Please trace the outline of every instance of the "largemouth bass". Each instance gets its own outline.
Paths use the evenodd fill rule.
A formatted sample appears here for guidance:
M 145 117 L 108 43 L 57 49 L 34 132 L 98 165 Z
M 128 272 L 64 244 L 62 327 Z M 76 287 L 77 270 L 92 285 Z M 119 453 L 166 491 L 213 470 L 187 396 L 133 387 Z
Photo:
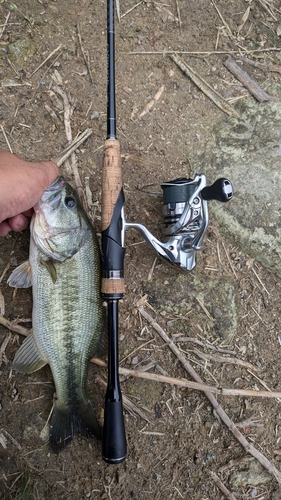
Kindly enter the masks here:
M 31 235 L 29 259 L 14 270 L 8 280 L 10 286 L 21 288 L 33 287 L 33 310 L 32 315 L 33 333 L 25 340 L 17 353 L 13 362 L 13 368 L 20 373 L 33 373 L 48 363 L 51 369 L 56 389 L 56 397 L 50 425 L 50 443 L 54 452 L 58 452 L 74 437 L 78 434 L 100 438 L 100 429 L 92 406 L 86 395 L 85 386 L 90 357 L 100 350 L 103 340 L 103 310 L 100 292 L 100 251 L 96 235 L 89 219 L 81 205 L 77 194 L 62 177 L 58 177 L 43 194 L 41 200 L 34 208 L 35 212 L 31 221 L 30 231 Z

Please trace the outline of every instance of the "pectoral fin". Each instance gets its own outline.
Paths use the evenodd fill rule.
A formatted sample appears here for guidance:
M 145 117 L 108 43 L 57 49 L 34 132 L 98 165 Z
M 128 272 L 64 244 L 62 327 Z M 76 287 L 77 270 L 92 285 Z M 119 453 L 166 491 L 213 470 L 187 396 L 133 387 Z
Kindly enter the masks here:
M 29 260 L 24 262 L 20 265 L 14 269 L 7 281 L 7 282 L 11 287 L 20 288 L 27 288 L 31 286 L 32 286 L 32 273 L 30 264 Z
M 50 259 L 46 261 L 42 260 L 40 262 L 48 271 L 52 279 L 53 283 L 56 283 L 57 277 L 57 273 L 56 269 L 54 265 L 54 262 Z
M 31 373 L 37 371 L 48 363 L 48 361 L 42 358 L 42 356 L 39 351 L 35 342 L 34 338 L 31 333 L 24 341 L 17 353 L 14 359 L 13 364 L 13 369 L 19 372 L 24 373 Z

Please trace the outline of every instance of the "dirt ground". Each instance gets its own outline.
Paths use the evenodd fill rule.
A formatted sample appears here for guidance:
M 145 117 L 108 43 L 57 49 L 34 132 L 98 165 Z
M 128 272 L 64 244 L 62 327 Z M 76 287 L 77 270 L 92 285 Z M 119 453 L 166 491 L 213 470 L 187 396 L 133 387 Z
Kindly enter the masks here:
M 0 374 L 0 498 L 5 499 L 174 499 L 211 500 L 228 498 L 276 500 L 281 498 L 278 482 L 262 468 L 252 469 L 257 463 L 222 422 L 203 393 L 156 382 L 130 378 L 122 382 L 122 391 L 144 415 L 125 410 L 128 457 L 120 466 L 107 465 L 102 460 L 100 442 L 78 438 L 58 456 L 52 455 L 46 441 L 48 416 L 51 410 L 54 387 L 49 367 L 30 375 L 12 373 L 11 363 L 23 337 L 0 326 L 1 363 Z M 120 0 L 121 21 L 116 23 L 116 78 L 118 138 L 122 145 L 126 220 L 140 222 L 159 235 L 161 224 L 161 198 L 136 189 L 204 171 L 204 165 L 197 163 L 198 151 L 203 152 L 214 125 L 223 113 L 182 73 L 168 56 L 167 51 L 187 52 L 180 56 L 237 109 L 249 95 L 223 64 L 229 53 L 264 89 L 280 80 L 280 72 L 271 72 L 242 61 L 241 55 L 265 65 L 280 63 L 281 3 L 277 0 L 221 0 L 215 4 L 210 0 L 169 0 L 163 4 L 149 1 Z M 73 138 L 88 127 L 94 131 L 77 153 L 78 166 L 83 185 L 87 188 L 90 211 L 99 234 L 100 228 L 102 150 L 106 134 L 106 1 L 22 0 L 11 10 L 7 1 L 0 2 L 0 30 L 1 118 L 0 147 L 7 148 L 7 139 L 13 151 L 30 160 L 59 158 L 68 143 L 65 133 L 62 98 L 53 90 L 56 85 L 65 92 L 71 103 L 71 126 Z M 176 358 L 154 330 L 137 312 L 138 301 L 147 293 L 152 304 L 152 283 L 163 284 L 162 306 L 148 311 L 175 341 L 180 337 L 190 337 L 203 343 L 189 342 L 178 344 L 206 384 L 239 389 L 281 390 L 279 358 L 281 333 L 279 321 L 281 290 L 281 281 L 237 247 L 234 240 L 224 238 L 213 217 L 193 275 L 205 276 L 207 280 L 220 278 L 231 279 L 235 284 L 239 319 L 236 333 L 228 344 L 223 343 L 198 302 L 188 315 L 173 299 L 173 287 L 177 287 L 179 272 L 158 260 L 152 272 L 155 255 L 133 229 L 126 233 L 126 294 L 120 306 L 120 356 L 122 368 L 139 368 L 153 361 L 152 372 L 190 379 Z M 281 469 L 280 428 L 280 399 L 218 396 L 218 401 L 251 444 L 268 458 L 277 469 Z M 0 286 L 5 303 L 4 317 L 29 328 L 32 307 L 30 290 L 14 290 L 5 285 L 11 269 L 28 257 L 29 230 L 19 235 L 13 234 L 0 240 L 0 277 L 5 270 Z M 91 364 L 88 379 L 89 396 L 102 420 L 105 388 L 96 378 L 106 379 L 106 371 Z M 163 85 L 164 90 L 150 112 L 138 117 Z M 72 168 L 63 163 L 62 172 L 74 186 Z M 234 496 L 217 488 L 213 472 Z M 210 344 L 232 351 L 231 355 L 210 350 Z M 188 302 L 188 274 L 181 300 Z M 39 65 L 54 51 L 53 55 L 38 69 Z

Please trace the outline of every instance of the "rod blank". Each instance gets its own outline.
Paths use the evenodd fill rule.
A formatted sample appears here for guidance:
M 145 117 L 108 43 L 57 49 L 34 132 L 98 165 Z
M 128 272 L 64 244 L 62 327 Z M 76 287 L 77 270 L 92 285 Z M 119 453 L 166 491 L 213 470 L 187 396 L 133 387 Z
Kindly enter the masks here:
M 103 433 L 102 456 L 107 463 L 114 464 L 122 463 L 126 456 L 126 440 L 121 389 L 120 389 L 118 369 L 118 303 L 124 293 L 124 256 L 125 252 L 124 243 L 124 195 L 122 185 L 122 179 L 120 145 L 116 138 L 115 72 L 114 21 L 114 0 L 108 0 L 107 8 L 108 16 L 107 48 L 108 52 L 108 73 L 107 92 L 108 96 L 107 107 L 107 137 L 104 148 L 102 191 L 102 282 L 101 289 L 102 295 L 108 304 L 108 381 L 105 402 L 105 411 Z

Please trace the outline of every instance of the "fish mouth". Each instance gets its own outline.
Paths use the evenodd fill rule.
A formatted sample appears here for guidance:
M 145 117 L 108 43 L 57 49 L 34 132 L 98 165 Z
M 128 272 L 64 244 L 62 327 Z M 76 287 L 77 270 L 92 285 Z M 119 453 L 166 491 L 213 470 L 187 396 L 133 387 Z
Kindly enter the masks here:
M 44 192 L 39 200 L 34 207 L 35 214 L 32 219 L 31 224 L 31 232 L 36 243 L 40 247 L 43 241 L 48 241 L 48 239 L 61 233 L 65 231 L 61 228 L 55 228 L 48 222 L 48 218 L 47 214 L 51 214 L 59 207 L 61 200 L 63 187 L 64 187 L 66 183 L 65 179 L 61 176 L 58 176 L 53 182 Z
M 46 203 L 48 204 L 54 209 L 58 206 L 61 198 L 61 194 L 62 190 L 66 183 L 65 179 L 61 176 L 59 176 L 53 182 L 44 192 L 39 202 L 39 206 L 41 202 L 42 203 Z

